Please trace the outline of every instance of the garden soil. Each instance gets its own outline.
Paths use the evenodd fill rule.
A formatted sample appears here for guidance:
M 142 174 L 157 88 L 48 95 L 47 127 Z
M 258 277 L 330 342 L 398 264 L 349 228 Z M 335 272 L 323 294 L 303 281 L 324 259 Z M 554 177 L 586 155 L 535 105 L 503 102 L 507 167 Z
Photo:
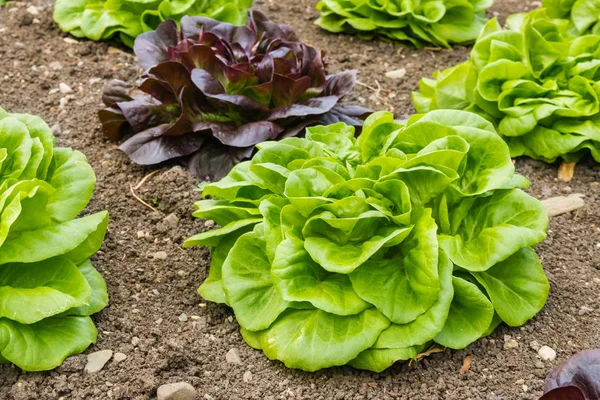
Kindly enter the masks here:
M 98 176 L 95 195 L 86 213 L 109 209 L 111 220 L 104 247 L 94 258 L 94 264 L 107 280 L 111 304 L 94 318 L 100 331 L 97 344 L 85 353 L 108 349 L 128 356 L 122 362 L 111 361 L 98 373 L 85 375 L 86 354 L 72 357 L 53 372 L 26 374 L 11 365 L 0 366 L 0 400 L 58 400 L 154 399 L 160 384 L 184 381 L 196 387 L 199 399 L 229 400 L 240 399 L 379 399 L 539 399 L 546 374 L 560 362 L 579 351 L 600 346 L 600 166 L 588 161 L 578 165 L 571 183 L 557 181 L 557 166 L 518 159 L 517 170 L 533 182 L 531 193 L 539 198 L 578 193 L 585 195 L 585 208 L 552 219 L 547 240 L 537 248 L 552 286 L 546 307 L 522 328 L 499 327 L 493 334 L 460 351 L 445 351 L 409 365 L 400 362 L 381 374 L 363 372 L 345 366 L 313 373 L 291 370 L 244 344 L 231 309 L 204 301 L 195 291 L 207 274 L 210 256 L 205 248 L 181 249 L 184 239 L 211 226 L 191 217 L 192 203 L 200 197 L 195 190 L 198 180 L 177 164 L 148 169 L 133 165 L 112 143 L 103 139 L 97 115 L 104 83 L 116 77 L 133 83 L 141 76 L 134 57 L 118 46 L 71 39 L 57 28 L 51 18 L 51 0 L 36 0 L 37 9 L 27 8 L 32 4 L 14 2 L 0 10 L 0 106 L 11 112 L 39 114 L 53 127 L 59 145 L 72 147 L 85 153 Z M 390 109 L 401 119 L 414 112 L 409 99 L 420 77 L 467 59 L 469 48 L 458 47 L 453 51 L 411 50 L 324 32 L 311 23 L 317 16 L 314 0 L 258 0 L 256 5 L 277 21 L 291 24 L 303 41 L 327 50 L 331 72 L 358 68 L 360 82 L 352 99 L 374 109 Z M 510 13 L 525 11 L 537 5 L 529 1 L 497 0 L 490 12 L 503 19 Z M 541 344 L 554 348 L 558 354 L 554 361 L 542 361 L 536 350 Z M 407 74 L 400 80 L 387 79 L 384 72 L 404 68 Z M 133 197 L 132 190 L 150 172 L 157 172 L 134 190 L 137 196 L 156 209 L 152 210 Z M 228 362 L 226 354 L 239 354 L 239 359 Z M 468 371 L 461 367 L 469 357 L 471 361 Z

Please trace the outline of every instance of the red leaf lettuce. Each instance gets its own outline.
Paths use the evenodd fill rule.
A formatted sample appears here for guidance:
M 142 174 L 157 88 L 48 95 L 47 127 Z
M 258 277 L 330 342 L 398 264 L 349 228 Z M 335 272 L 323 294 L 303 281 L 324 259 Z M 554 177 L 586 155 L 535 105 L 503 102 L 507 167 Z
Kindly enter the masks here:
M 339 100 L 350 92 L 356 83 L 356 71 L 327 75 L 323 52 L 297 40 L 290 26 L 273 23 L 260 11 L 250 11 L 247 26 L 239 27 L 204 17 L 182 17 L 180 33 L 174 20 L 167 20 L 154 31 L 140 35 L 135 42 L 134 50 L 145 73 L 137 95 L 129 96 L 127 85 L 120 81 L 113 81 L 106 87 L 103 99 L 107 107 L 99 112 L 105 136 L 112 140 L 127 139 L 120 147 L 134 162 L 144 165 L 155 164 L 172 159 L 185 157 L 191 170 L 204 179 L 220 179 L 236 164 L 251 155 L 255 144 L 302 134 L 305 127 L 315 124 L 329 124 L 340 122 L 355 126 L 362 125 L 358 119 L 369 111 L 361 107 L 338 104 Z
M 547 378 L 544 390 L 545 393 L 540 400 L 596 400 L 600 399 L 600 349 L 594 349 L 581 352 L 567 360 L 550 373 Z

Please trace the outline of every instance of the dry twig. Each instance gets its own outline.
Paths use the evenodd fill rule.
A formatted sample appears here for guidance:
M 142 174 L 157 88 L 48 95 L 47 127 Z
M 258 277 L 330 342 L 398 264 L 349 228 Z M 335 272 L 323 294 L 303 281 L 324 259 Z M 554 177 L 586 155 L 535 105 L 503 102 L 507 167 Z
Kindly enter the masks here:
M 151 205 L 142 199 L 136 194 L 135 190 L 141 188 L 144 183 L 151 177 L 160 171 L 161 170 L 155 170 L 142 178 L 135 187 L 131 184 L 129 185 L 132 196 L 141 203 L 152 210 L 152 211 L 156 211 L 156 209 Z

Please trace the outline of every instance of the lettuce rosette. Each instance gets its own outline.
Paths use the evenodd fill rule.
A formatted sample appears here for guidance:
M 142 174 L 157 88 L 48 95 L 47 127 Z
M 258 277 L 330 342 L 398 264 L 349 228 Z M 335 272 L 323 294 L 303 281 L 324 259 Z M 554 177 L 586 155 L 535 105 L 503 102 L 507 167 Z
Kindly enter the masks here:
M 133 47 L 135 38 L 142 33 L 154 30 L 163 22 L 168 19 L 179 21 L 184 15 L 205 16 L 237 25 L 243 25 L 246 21 L 247 11 L 252 5 L 252 0 L 55 0 L 53 17 L 60 29 L 80 38 L 86 37 L 94 41 L 116 39 L 129 47 Z
M 196 203 L 194 217 L 214 220 L 221 227 L 198 234 L 185 242 L 184 247 L 203 245 L 211 248 L 211 264 L 207 278 L 198 291 L 205 299 L 232 307 L 246 343 L 289 367 L 310 371 L 347 364 L 365 370 L 382 371 L 398 360 L 413 359 L 434 343 L 458 350 L 492 332 L 502 321 L 511 326 L 521 326 L 543 307 L 550 288 L 533 246 L 545 239 L 548 219 L 542 203 L 520 190 L 530 183 L 515 173 L 507 147 L 489 122 L 473 113 L 451 110 L 412 116 L 405 127 L 395 122 L 391 113 L 378 112 L 366 119 L 361 136 L 356 140 L 354 128 L 343 123 L 309 128 L 305 138 L 288 138 L 278 142 L 263 142 L 252 160 L 239 163 L 223 180 L 201 186 L 205 199 Z
M 524 155 L 550 163 L 561 157 L 567 162 L 575 162 L 587 154 L 600 162 L 600 35 L 570 36 L 568 20 L 552 19 L 547 16 L 546 10 L 542 9 L 526 14 L 515 15 L 507 21 L 508 30 L 502 29 L 496 19 L 490 21 L 480 35 L 472 51 L 470 60 L 441 72 L 434 73 L 434 79 L 424 78 L 420 83 L 420 92 L 413 93 L 413 102 L 418 112 L 440 109 L 462 109 L 474 112 L 493 122 L 502 138 L 508 143 L 512 157 Z
M 138 36 L 134 49 L 140 65 L 146 72 L 138 91 L 131 97 L 125 82 L 113 80 L 105 89 L 103 100 L 108 107 L 98 112 L 105 136 L 111 140 L 125 139 L 120 148 L 137 164 L 150 165 L 176 159 L 184 161 L 195 174 L 206 180 L 216 180 L 225 176 L 236 163 L 251 156 L 255 145 L 260 142 L 303 134 L 305 126 L 341 122 L 360 126 L 362 116 L 369 112 L 363 107 L 339 103 L 352 90 L 356 82 L 356 70 L 327 75 L 323 52 L 298 40 L 291 27 L 271 21 L 260 11 L 251 11 L 247 26 L 239 27 L 202 17 L 183 17 L 180 30 L 172 20 L 166 21 L 155 31 Z
M 600 0 L 543 0 L 542 5 L 547 11 L 550 17 L 554 18 L 569 19 L 571 31 L 574 35 L 593 34 L 600 34 Z
M 316 6 L 322 15 L 314 22 L 321 28 L 334 33 L 345 33 L 356 34 L 366 39 L 374 38 L 398 42 L 418 48 L 432 46 L 450 48 L 452 44 L 462 44 L 474 42 L 487 20 L 486 9 L 492 4 L 492 0 L 464 0 L 458 1 L 446 0 L 430 1 L 420 0 L 410 1 L 388 0 L 320 0 Z
M 107 306 L 108 298 L 105 282 L 90 262 L 90 258 L 100 248 L 107 229 L 108 213 L 102 212 L 76 218 L 89 202 L 96 182 L 95 175 L 82 153 L 65 148 L 55 148 L 54 138 L 49 128 L 40 118 L 23 114 L 9 114 L 0 108 L 0 363 L 12 363 L 27 371 L 50 370 L 60 365 L 67 356 L 82 352 L 97 339 L 97 331 L 90 316 Z

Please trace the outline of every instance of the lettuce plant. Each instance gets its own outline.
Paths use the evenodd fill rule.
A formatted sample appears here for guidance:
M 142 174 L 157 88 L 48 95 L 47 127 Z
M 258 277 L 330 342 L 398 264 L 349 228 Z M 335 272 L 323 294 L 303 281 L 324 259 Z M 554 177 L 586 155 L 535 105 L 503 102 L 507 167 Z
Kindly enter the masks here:
M 76 218 L 90 200 L 96 182 L 95 176 L 84 155 L 71 149 L 54 147 L 54 139 L 49 128 L 40 118 L 22 114 L 9 114 L 0 108 L 0 363 L 12 363 L 27 371 L 49 370 L 60 365 L 67 356 L 82 352 L 97 339 L 97 331 L 90 316 L 104 308 L 108 301 L 105 282 L 90 262 L 90 257 L 100 248 L 107 228 L 108 214 L 103 212 Z
M 269 21 L 262 12 L 252 11 L 247 26 L 239 27 L 202 17 L 184 17 L 181 22 L 181 38 L 174 21 L 166 21 L 154 32 L 143 34 L 136 40 L 135 52 L 146 75 L 139 88 L 143 94 L 134 98 L 128 97 L 125 83 L 116 81 L 106 87 L 104 101 L 109 107 L 99 112 L 106 138 L 114 140 L 130 136 L 120 147 L 135 162 L 143 165 L 154 164 L 175 158 L 186 157 L 192 170 L 204 179 L 217 179 L 227 174 L 233 165 L 251 155 L 254 145 L 260 142 L 298 135 L 310 124 L 342 122 L 360 126 L 356 118 L 368 112 L 362 107 L 337 104 L 339 100 L 351 91 L 356 81 L 355 70 L 326 76 L 322 52 L 297 40 L 290 27 Z
M 561 158 L 568 162 L 573 162 L 590 153 L 596 161 L 600 161 L 600 35 L 573 37 L 568 33 L 568 21 L 548 18 L 544 9 L 524 15 L 516 15 L 508 20 L 508 30 L 503 30 L 494 18 L 485 27 L 472 50 L 470 60 L 434 75 L 434 79 L 423 79 L 420 83 L 420 92 L 413 94 L 413 101 L 417 111 L 422 112 L 438 109 L 462 109 L 475 112 L 493 122 L 498 132 L 508 144 L 513 157 L 524 155 L 548 162 Z
M 521 326 L 543 307 L 550 289 L 543 268 L 532 247 L 544 239 L 549 219 L 541 203 L 518 188 L 529 185 L 523 177 L 516 175 L 507 147 L 487 120 L 469 112 L 450 110 L 412 116 L 405 127 L 396 123 L 390 113 L 378 112 L 366 119 L 361 136 L 355 140 L 354 128 L 343 123 L 309 128 L 306 137 L 262 143 L 252 160 L 239 163 L 223 180 L 202 186 L 204 199 L 195 204 L 195 217 L 213 219 L 220 227 L 189 238 L 183 246 L 209 245 L 212 257 L 209 275 L 198 291 L 205 299 L 231 306 L 247 343 L 289 367 L 311 371 L 344 364 L 380 372 L 398 360 L 412 359 L 433 343 L 459 350 L 495 329 L 502 321 L 511 326 Z
M 492 0 L 468 0 L 458 1 L 446 0 L 432 1 L 418 0 L 414 1 L 384 0 L 320 0 L 316 7 L 321 13 L 315 24 L 328 31 L 336 33 L 353 33 L 365 38 L 377 37 L 384 40 L 397 41 L 419 48 L 426 46 L 433 46 L 450 48 L 452 44 L 461 44 L 473 42 L 486 22 L 485 11 L 492 4 Z
M 594 349 L 592 350 L 587 350 L 577 354 L 564 362 L 549 374 L 546 380 L 544 390 L 545 394 L 539 400 L 595 400 L 600 399 L 600 349 Z
M 550 17 L 554 18 L 569 19 L 572 33 L 579 35 L 591 33 L 596 34 L 600 34 L 600 0 L 542 0 L 543 8 L 546 8 Z
M 56 0 L 53 15 L 55 21 L 62 30 L 80 38 L 85 37 L 96 41 L 100 40 L 117 39 L 129 47 L 133 47 L 135 38 L 142 33 L 156 29 L 159 24 L 169 18 L 178 21 L 185 15 L 206 16 L 238 25 L 243 25 L 246 21 L 247 9 L 252 6 L 252 0 Z

